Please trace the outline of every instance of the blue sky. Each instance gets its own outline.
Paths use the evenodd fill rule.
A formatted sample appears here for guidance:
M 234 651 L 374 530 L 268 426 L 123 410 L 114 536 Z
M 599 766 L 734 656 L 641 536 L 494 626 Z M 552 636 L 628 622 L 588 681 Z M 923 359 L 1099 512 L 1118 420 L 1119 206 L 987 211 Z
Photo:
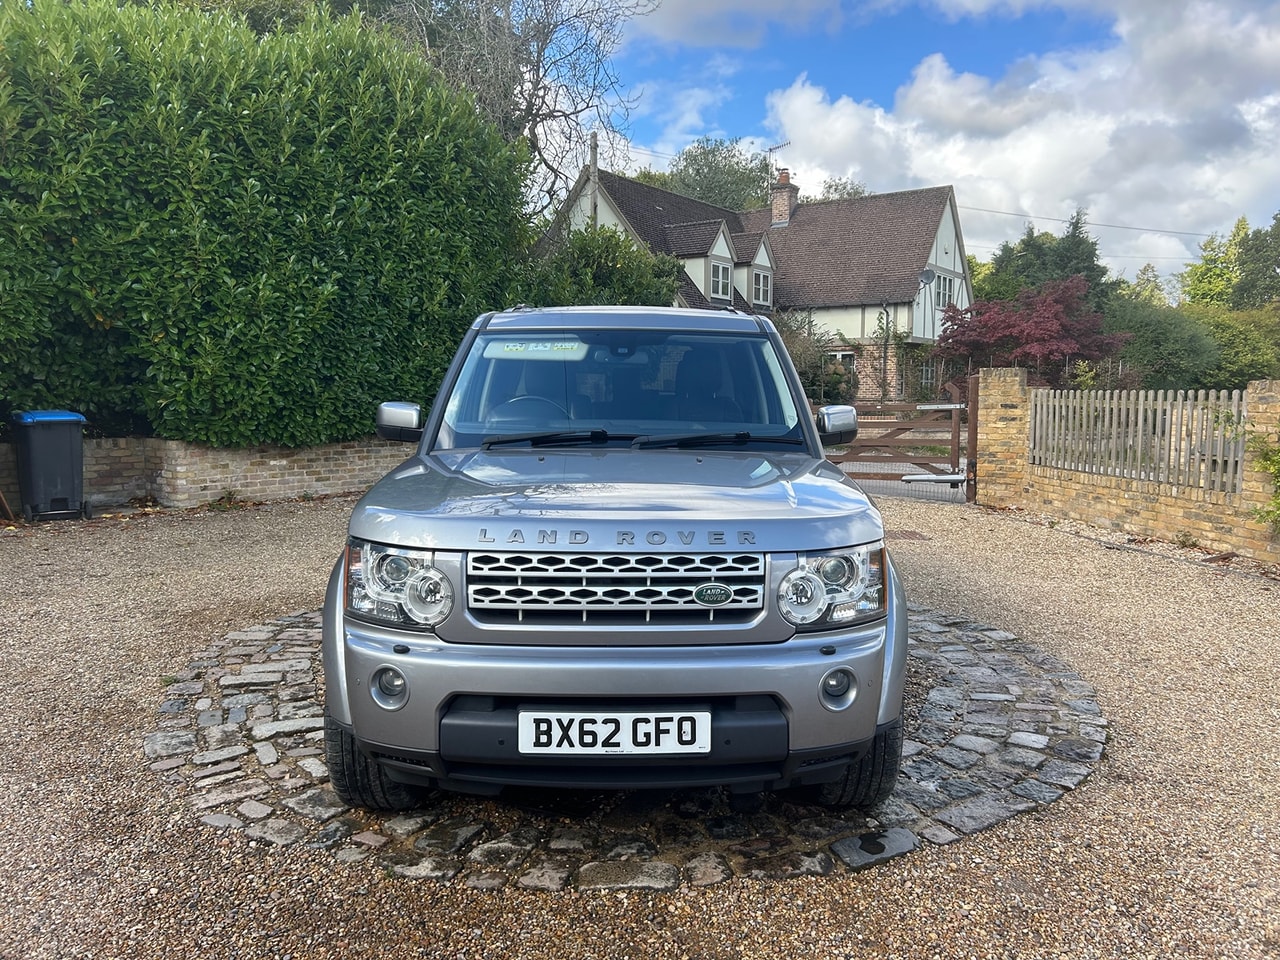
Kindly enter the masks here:
M 1028 222 L 1056 233 L 1076 208 L 1085 207 L 1104 257 L 1115 272 L 1131 277 L 1149 260 L 1168 276 L 1196 257 L 1203 234 L 1228 232 L 1242 214 L 1254 226 L 1267 226 L 1280 207 L 1280 0 L 664 0 L 656 11 L 634 21 L 614 62 L 625 87 L 635 98 L 627 141 L 613 158 L 615 168 L 665 167 L 673 155 L 698 136 L 741 137 L 755 150 L 791 141 L 774 155 L 804 190 L 819 191 L 825 176 L 851 176 L 878 192 L 949 183 L 955 185 L 968 251 L 986 260 L 1002 240 L 1016 240 Z

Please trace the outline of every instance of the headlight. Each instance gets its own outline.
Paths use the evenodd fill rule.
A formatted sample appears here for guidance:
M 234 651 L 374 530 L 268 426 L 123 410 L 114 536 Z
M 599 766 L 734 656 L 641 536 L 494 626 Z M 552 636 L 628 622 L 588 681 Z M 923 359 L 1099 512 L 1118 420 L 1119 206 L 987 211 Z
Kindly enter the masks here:
M 349 542 L 346 557 L 346 606 L 349 612 L 363 618 L 399 626 L 432 628 L 442 622 L 451 613 L 453 602 L 453 587 L 446 575 L 434 565 L 434 555 L 428 552 L 408 550 L 374 544 L 352 538 Z
M 811 630 L 827 629 L 850 623 L 878 618 L 885 614 L 885 554 L 883 542 L 843 550 L 797 556 L 796 565 L 782 580 L 778 594 L 780 611 L 786 620 L 799 628 Z

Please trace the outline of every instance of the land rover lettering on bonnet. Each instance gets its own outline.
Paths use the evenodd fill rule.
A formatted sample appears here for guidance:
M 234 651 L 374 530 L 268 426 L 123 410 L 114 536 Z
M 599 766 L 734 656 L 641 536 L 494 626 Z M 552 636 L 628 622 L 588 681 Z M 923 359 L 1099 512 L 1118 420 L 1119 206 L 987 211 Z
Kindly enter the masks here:
M 334 567 L 324 605 L 325 747 L 333 788 L 347 803 L 385 811 L 413 807 L 420 786 L 489 795 L 515 785 L 600 789 L 722 787 L 734 795 L 797 789 L 832 807 L 873 806 L 891 793 L 900 766 L 907 620 L 903 588 L 885 544 L 881 516 L 862 491 L 824 458 L 822 444 L 852 439 L 857 415 L 848 405 L 810 409 L 781 340 L 769 319 L 739 313 L 649 308 L 585 307 L 487 313 L 470 327 L 426 417 L 413 402 L 387 402 L 378 409 L 379 435 L 415 445 L 409 457 L 368 492 L 352 512 L 346 548 Z
M 662 530 L 654 530 L 638 533 L 632 530 L 618 530 L 611 543 L 617 545 L 635 545 L 638 541 L 653 546 L 671 545 L 693 546 L 700 536 L 706 544 L 721 546 L 733 542 L 745 545 L 755 544 L 755 533 L 749 530 L 726 531 L 720 530 L 677 530 L 670 533 Z M 492 531 L 487 527 L 480 527 L 478 543 L 535 544 L 551 544 L 562 543 L 582 546 L 590 544 L 590 533 L 585 530 L 564 530 L 540 528 L 528 531 L 519 527 L 505 531 Z

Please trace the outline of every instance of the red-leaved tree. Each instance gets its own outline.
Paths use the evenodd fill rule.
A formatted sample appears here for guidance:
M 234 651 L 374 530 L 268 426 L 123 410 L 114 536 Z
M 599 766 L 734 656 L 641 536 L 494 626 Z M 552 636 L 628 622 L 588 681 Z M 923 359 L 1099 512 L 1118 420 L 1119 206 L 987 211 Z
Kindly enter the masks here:
M 1056 387 L 1064 386 L 1072 365 L 1079 360 L 1094 361 L 1115 355 L 1128 339 L 1128 334 L 1103 334 L 1101 314 L 1091 309 L 1087 300 L 1088 282 L 1078 274 L 1064 281 L 1048 281 L 1040 287 L 1023 289 L 1013 301 L 981 301 L 964 310 L 948 306 L 935 350 L 936 355 L 964 364 L 970 372 L 982 367 L 1026 367 L 1030 382 Z

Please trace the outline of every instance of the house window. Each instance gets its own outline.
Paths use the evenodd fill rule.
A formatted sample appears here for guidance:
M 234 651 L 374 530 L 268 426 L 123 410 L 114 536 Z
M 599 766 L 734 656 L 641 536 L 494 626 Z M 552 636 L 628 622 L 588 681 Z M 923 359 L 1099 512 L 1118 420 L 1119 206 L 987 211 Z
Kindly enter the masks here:
M 933 361 L 926 360 L 921 367 L 920 376 L 920 381 L 921 395 L 926 396 L 931 396 L 937 392 L 937 368 Z
M 954 303 L 955 282 L 954 278 L 942 275 L 938 275 L 936 279 L 936 288 L 935 303 L 938 308 L 946 308 Z
M 732 270 L 731 265 L 714 262 L 711 265 L 711 297 L 725 299 L 731 299 L 732 281 Z
M 767 305 L 771 304 L 771 278 L 770 274 L 758 271 L 753 272 L 753 303 Z

